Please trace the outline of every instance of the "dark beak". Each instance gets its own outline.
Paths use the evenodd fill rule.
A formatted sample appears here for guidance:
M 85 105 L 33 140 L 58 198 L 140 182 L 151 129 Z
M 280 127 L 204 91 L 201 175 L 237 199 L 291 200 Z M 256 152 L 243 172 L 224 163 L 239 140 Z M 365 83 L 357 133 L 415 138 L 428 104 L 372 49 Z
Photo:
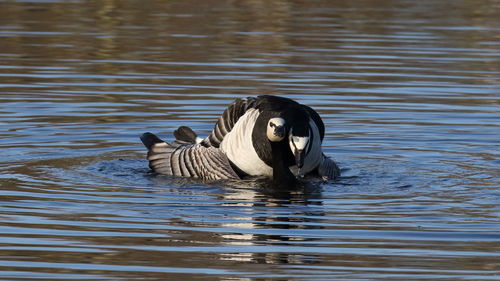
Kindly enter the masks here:
M 284 138 L 285 134 L 285 126 L 275 126 L 274 131 L 274 135 L 280 138 Z
M 305 152 L 304 150 L 295 150 L 294 153 L 296 163 L 298 170 L 298 176 L 302 177 L 303 176 L 301 172 L 301 170 L 304 164 Z

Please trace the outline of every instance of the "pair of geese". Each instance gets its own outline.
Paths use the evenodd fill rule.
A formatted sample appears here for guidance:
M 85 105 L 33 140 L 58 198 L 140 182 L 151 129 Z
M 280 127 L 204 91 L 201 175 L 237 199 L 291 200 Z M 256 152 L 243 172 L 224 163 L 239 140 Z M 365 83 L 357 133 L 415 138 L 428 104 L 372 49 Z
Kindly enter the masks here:
M 173 176 L 192 177 L 211 180 L 232 179 L 241 179 L 247 176 L 263 176 L 271 178 L 275 186 L 290 186 L 296 183 L 297 179 L 310 174 L 318 176 L 326 181 L 340 176 L 340 170 L 333 160 L 324 155 L 321 146 L 324 137 L 325 127 L 318 113 L 308 106 L 300 104 L 288 98 L 268 95 L 254 97 L 240 98 L 235 100 L 218 119 L 213 130 L 209 136 L 202 140 L 190 127 L 181 126 L 174 133 L 176 140 L 172 142 L 165 142 L 152 133 L 144 133 L 140 138 L 148 150 L 147 158 L 150 167 L 154 172 Z

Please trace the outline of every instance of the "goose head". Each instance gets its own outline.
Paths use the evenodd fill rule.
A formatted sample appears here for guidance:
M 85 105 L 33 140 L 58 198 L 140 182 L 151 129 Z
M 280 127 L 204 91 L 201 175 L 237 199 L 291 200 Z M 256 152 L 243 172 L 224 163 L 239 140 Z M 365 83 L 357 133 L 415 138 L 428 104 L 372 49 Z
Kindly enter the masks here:
M 298 122 L 295 120 L 290 120 L 287 123 L 284 118 L 280 117 L 269 118 L 266 134 L 271 143 L 275 143 L 282 142 L 287 136 L 289 140 L 283 142 L 284 145 L 288 141 L 288 146 L 293 157 L 295 163 L 298 169 L 298 176 L 302 176 L 301 169 L 303 166 L 310 139 L 310 132 L 308 122 L 308 118 L 302 119 Z M 286 153 L 282 155 L 285 157 Z
M 275 117 L 268 120 L 266 135 L 270 142 L 279 142 L 283 140 L 285 138 L 286 132 L 285 120 L 283 118 L 279 117 Z
M 303 176 L 301 172 L 301 168 L 303 167 L 306 153 L 310 142 L 310 133 L 309 126 L 305 123 L 300 123 L 290 128 L 288 139 L 289 139 L 289 145 L 293 155 L 294 155 L 296 165 L 298 169 L 298 176 Z

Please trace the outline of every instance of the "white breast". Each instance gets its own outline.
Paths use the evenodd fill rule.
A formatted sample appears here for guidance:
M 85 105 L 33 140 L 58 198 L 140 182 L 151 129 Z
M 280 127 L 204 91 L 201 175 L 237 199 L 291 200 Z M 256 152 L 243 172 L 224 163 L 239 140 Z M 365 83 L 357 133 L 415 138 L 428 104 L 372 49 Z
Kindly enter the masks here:
M 231 162 L 244 172 L 250 175 L 259 176 L 257 175 L 272 176 L 272 168 L 263 162 L 258 156 L 253 145 L 252 138 L 252 132 L 259 113 L 258 109 L 250 109 L 242 116 L 241 116 L 232 129 L 224 138 L 220 145 L 221 150 L 226 153 Z

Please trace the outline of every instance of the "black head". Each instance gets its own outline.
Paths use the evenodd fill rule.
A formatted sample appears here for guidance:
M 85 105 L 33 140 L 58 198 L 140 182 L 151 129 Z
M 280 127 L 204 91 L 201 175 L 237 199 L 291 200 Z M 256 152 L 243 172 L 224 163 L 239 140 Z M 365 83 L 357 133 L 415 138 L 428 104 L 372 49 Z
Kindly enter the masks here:
M 259 96 L 255 107 L 261 112 L 254 128 L 253 137 L 254 145 L 260 158 L 267 164 L 271 166 L 276 165 L 275 161 L 280 161 L 287 171 L 289 166 L 297 165 L 300 175 L 300 169 L 303 165 L 307 149 L 309 144 L 310 130 L 309 126 L 311 118 L 306 108 L 302 105 L 290 99 L 276 96 Z M 280 156 L 276 158 L 276 151 L 279 146 L 280 150 Z
M 301 108 L 294 111 L 289 122 L 290 128 L 288 131 L 288 139 L 289 147 L 295 159 L 295 163 L 298 168 L 298 175 L 302 176 L 301 172 L 301 168 L 303 167 L 306 154 L 308 150 L 310 143 L 311 134 L 310 127 L 310 117 L 307 111 L 306 111 Z

